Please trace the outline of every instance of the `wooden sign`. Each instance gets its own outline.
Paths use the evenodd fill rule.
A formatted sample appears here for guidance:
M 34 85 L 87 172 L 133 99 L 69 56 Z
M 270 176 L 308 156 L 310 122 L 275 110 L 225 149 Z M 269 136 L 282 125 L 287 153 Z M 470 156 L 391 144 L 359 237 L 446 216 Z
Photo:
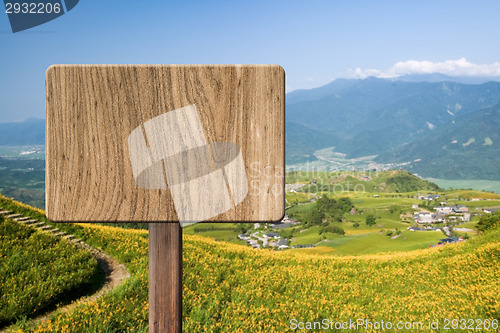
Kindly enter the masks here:
M 47 156 L 46 181 L 46 209 L 48 217 L 54 221 L 158 222 L 239 221 L 277 221 L 284 215 L 284 70 L 278 65 L 101 65 L 57 65 L 48 68 L 46 78 L 46 134 Z
M 270 65 L 212 65 L 101 66 L 93 65 L 59 65 L 48 68 L 46 78 L 46 210 L 48 218 L 57 222 L 173 222 L 190 223 L 202 221 L 277 221 L 284 215 L 284 72 L 280 66 Z M 149 223 L 149 332 L 182 332 L 182 236 L 180 223 Z

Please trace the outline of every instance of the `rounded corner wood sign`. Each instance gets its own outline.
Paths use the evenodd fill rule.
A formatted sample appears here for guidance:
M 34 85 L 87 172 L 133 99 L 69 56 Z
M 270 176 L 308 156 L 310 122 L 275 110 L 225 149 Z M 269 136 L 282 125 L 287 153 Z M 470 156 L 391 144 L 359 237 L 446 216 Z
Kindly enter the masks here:
M 284 71 L 279 65 L 55 65 L 48 69 L 46 75 L 46 143 L 47 147 L 46 172 L 46 211 L 49 219 L 61 222 L 77 221 L 84 222 L 180 222 L 186 224 L 203 221 L 237 222 L 274 221 L 281 219 L 284 213 Z

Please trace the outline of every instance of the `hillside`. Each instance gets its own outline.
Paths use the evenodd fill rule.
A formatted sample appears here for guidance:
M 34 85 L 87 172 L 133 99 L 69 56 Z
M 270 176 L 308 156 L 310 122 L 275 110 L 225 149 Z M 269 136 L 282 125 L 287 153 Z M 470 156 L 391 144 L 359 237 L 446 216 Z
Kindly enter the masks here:
M 1 212 L 0 217 L 0 328 L 22 317 L 29 318 L 42 314 L 58 305 L 65 304 L 81 296 L 95 291 L 103 282 L 102 273 L 95 258 L 89 252 L 77 247 L 68 240 L 53 233 L 36 228 L 34 224 L 16 221 L 20 217 L 16 217 L 6 211 L 24 211 L 29 208 L 21 206 L 1 196 L 0 201 Z
M 343 321 L 355 318 L 374 321 L 422 321 L 426 326 L 429 318 L 438 319 L 442 325 L 445 318 L 498 318 L 500 314 L 498 305 L 500 301 L 498 269 L 500 262 L 500 229 L 496 228 L 463 244 L 430 249 L 380 255 L 329 257 L 301 253 L 262 251 L 196 236 L 184 236 L 183 305 L 184 329 L 189 332 L 225 332 L 232 331 L 255 332 L 287 332 L 293 319 L 300 321 L 319 321 L 323 319 Z M 70 311 L 57 313 L 43 323 L 20 322 L 23 332 L 69 332 L 111 332 L 124 331 L 147 332 L 148 291 L 147 286 L 147 232 L 86 224 L 72 226 L 75 232 L 91 245 L 102 249 L 117 258 L 128 267 L 132 277 L 116 290 L 93 302 L 80 303 Z M 362 332 L 367 330 L 362 327 L 351 331 Z
M 500 162 L 499 146 L 500 142 L 500 104 L 493 107 L 482 109 L 470 114 L 455 117 L 454 122 L 434 131 L 422 140 L 406 144 L 392 152 L 380 156 L 378 160 L 385 161 L 404 162 L 408 161 L 412 162 L 407 168 L 413 172 L 416 172 L 423 176 L 430 176 L 445 179 L 483 179 L 496 180 L 500 179 L 500 170 L 498 166 Z
M 301 163 L 305 161 L 311 161 L 317 159 L 310 153 L 328 145 L 337 140 L 334 135 L 314 130 L 303 125 L 292 122 L 287 122 L 285 126 L 286 164 Z
M 0 123 L 0 146 L 12 146 L 35 145 L 43 145 L 45 142 L 45 119 L 30 118 L 22 122 L 18 122 Z
M 259 251 L 195 236 L 185 236 L 184 249 L 184 329 L 188 331 L 243 331 L 248 332 L 289 330 L 290 318 L 306 320 L 363 318 L 373 320 L 423 320 L 429 316 L 442 319 L 459 316 L 472 316 L 480 318 L 494 318 L 500 315 L 496 306 L 498 302 L 498 279 L 496 268 L 500 261 L 500 230 L 496 229 L 465 244 L 410 252 L 356 257 L 328 258 L 298 253 Z M 147 332 L 147 232 L 83 224 L 70 226 L 85 241 L 110 253 L 126 264 L 132 275 L 120 289 L 93 302 L 80 304 L 70 312 L 55 314 L 50 320 L 40 324 L 21 323 L 25 332 L 63 332 L 65 327 L 72 327 L 72 332 L 107 331 L 121 331 Z M 423 305 L 433 303 L 431 308 Z
M 305 126 L 298 136 L 291 132 L 287 137 L 287 154 L 295 155 L 296 147 L 307 135 L 306 130 L 310 129 L 312 133 L 328 133 L 318 144 L 322 148 L 334 146 L 336 152 L 347 154 L 347 158 L 381 155 L 376 161 L 385 163 L 406 162 L 421 158 L 428 158 L 427 163 L 414 166 L 412 170 L 430 177 L 452 179 L 500 179 L 500 175 L 492 167 L 497 161 L 492 159 L 500 153 L 493 139 L 498 133 L 498 125 L 494 120 L 488 124 L 487 110 L 500 104 L 500 82 L 489 82 L 478 84 L 467 84 L 448 81 L 440 81 L 448 78 L 438 75 L 433 80 L 415 82 L 420 78 L 403 78 L 396 80 L 370 78 L 362 80 L 337 80 L 323 87 L 306 91 L 293 92 L 287 95 L 287 121 Z M 456 136 L 460 139 L 466 135 L 470 136 L 460 143 L 467 143 L 469 139 L 476 138 L 476 145 L 486 143 L 482 149 L 468 149 L 465 154 L 461 154 L 452 149 L 436 150 L 436 145 L 443 146 L 444 140 Z M 287 159 L 289 165 L 313 159 L 315 147 L 304 145 L 300 156 L 309 156 L 299 160 L 296 155 Z M 458 159 L 479 162 L 480 168 L 464 168 L 450 161 Z M 422 152 L 428 148 L 427 154 Z M 440 135 L 446 137 L 436 138 Z
M 286 173 L 286 183 L 291 184 L 299 182 L 306 184 L 298 191 L 305 192 L 320 192 L 324 191 L 337 192 L 341 191 L 343 192 L 356 191 L 384 193 L 398 193 L 418 191 L 438 191 L 443 190 L 435 184 L 416 176 L 405 170 L 393 171 L 377 171 L 355 172 L 344 171 L 338 172 L 308 172 L 294 171 Z

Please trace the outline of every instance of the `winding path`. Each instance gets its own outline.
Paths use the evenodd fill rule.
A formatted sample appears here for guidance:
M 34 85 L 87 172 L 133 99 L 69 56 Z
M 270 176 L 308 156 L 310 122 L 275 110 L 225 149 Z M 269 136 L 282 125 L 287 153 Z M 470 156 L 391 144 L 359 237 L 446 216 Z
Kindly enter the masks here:
M 37 220 L 26 217 L 20 214 L 16 214 L 10 211 L 0 210 L 0 215 L 4 215 L 5 218 L 11 219 L 28 227 L 34 227 L 44 232 L 48 232 L 60 237 L 65 238 L 79 248 L 82 248 L 90 252 L 96 259 L 100 268 L 104 274 L 104 284 L 94 294 L 82 297 L 64 306 L 55 309 L 37 317 L 30 319 L 41 324 L 50 318 L 53 313 L 60 311 L 67 311 L 82 303 L 93 301 L 101 297 L 111 290 L 122 284 L 130 275 L 125 266 L 119 263 L 118 261 L 107 254 L 87 244 L 73 235 L 68 234 Z M 9 326 L 0 329 L 0 333 L 4 333 L 8 331 Z

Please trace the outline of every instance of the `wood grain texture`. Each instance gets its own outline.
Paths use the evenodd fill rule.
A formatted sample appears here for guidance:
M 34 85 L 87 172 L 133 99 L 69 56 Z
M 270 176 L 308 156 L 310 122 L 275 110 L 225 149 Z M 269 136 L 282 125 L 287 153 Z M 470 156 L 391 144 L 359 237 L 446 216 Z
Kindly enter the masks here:
M 149 332 L 154 333 L 164 333 L 168 332 L 177 333 L 182 331 L 182 231 L 179 223 L 149 223 Z
M 284 215 L 284 71 L 280 66 L 272 65 L 68 65 L 57 65 L 49 68 L 46 75 L 46 143 L 47 147 L 46 172 L 46 209 L 48 217 L 55 221 L 87 221 L 132 222 L 178 221 L 170 188 L 148 189 L 139 187 L 134 180 L 127 139 L 133 130 L 150 120 L 169 111 L 195 104 L 205 137 L 207 143 L 223 142 L 235 143 L 240 147 L 243 159 L 233 163 L 244 163 L 248 182 L 248 193 L 241 203 L 221 214 L 210 219 L 212 221 L 276 221 Z M 226 171 L 226 180 L 234 185 L 239 179 Z

